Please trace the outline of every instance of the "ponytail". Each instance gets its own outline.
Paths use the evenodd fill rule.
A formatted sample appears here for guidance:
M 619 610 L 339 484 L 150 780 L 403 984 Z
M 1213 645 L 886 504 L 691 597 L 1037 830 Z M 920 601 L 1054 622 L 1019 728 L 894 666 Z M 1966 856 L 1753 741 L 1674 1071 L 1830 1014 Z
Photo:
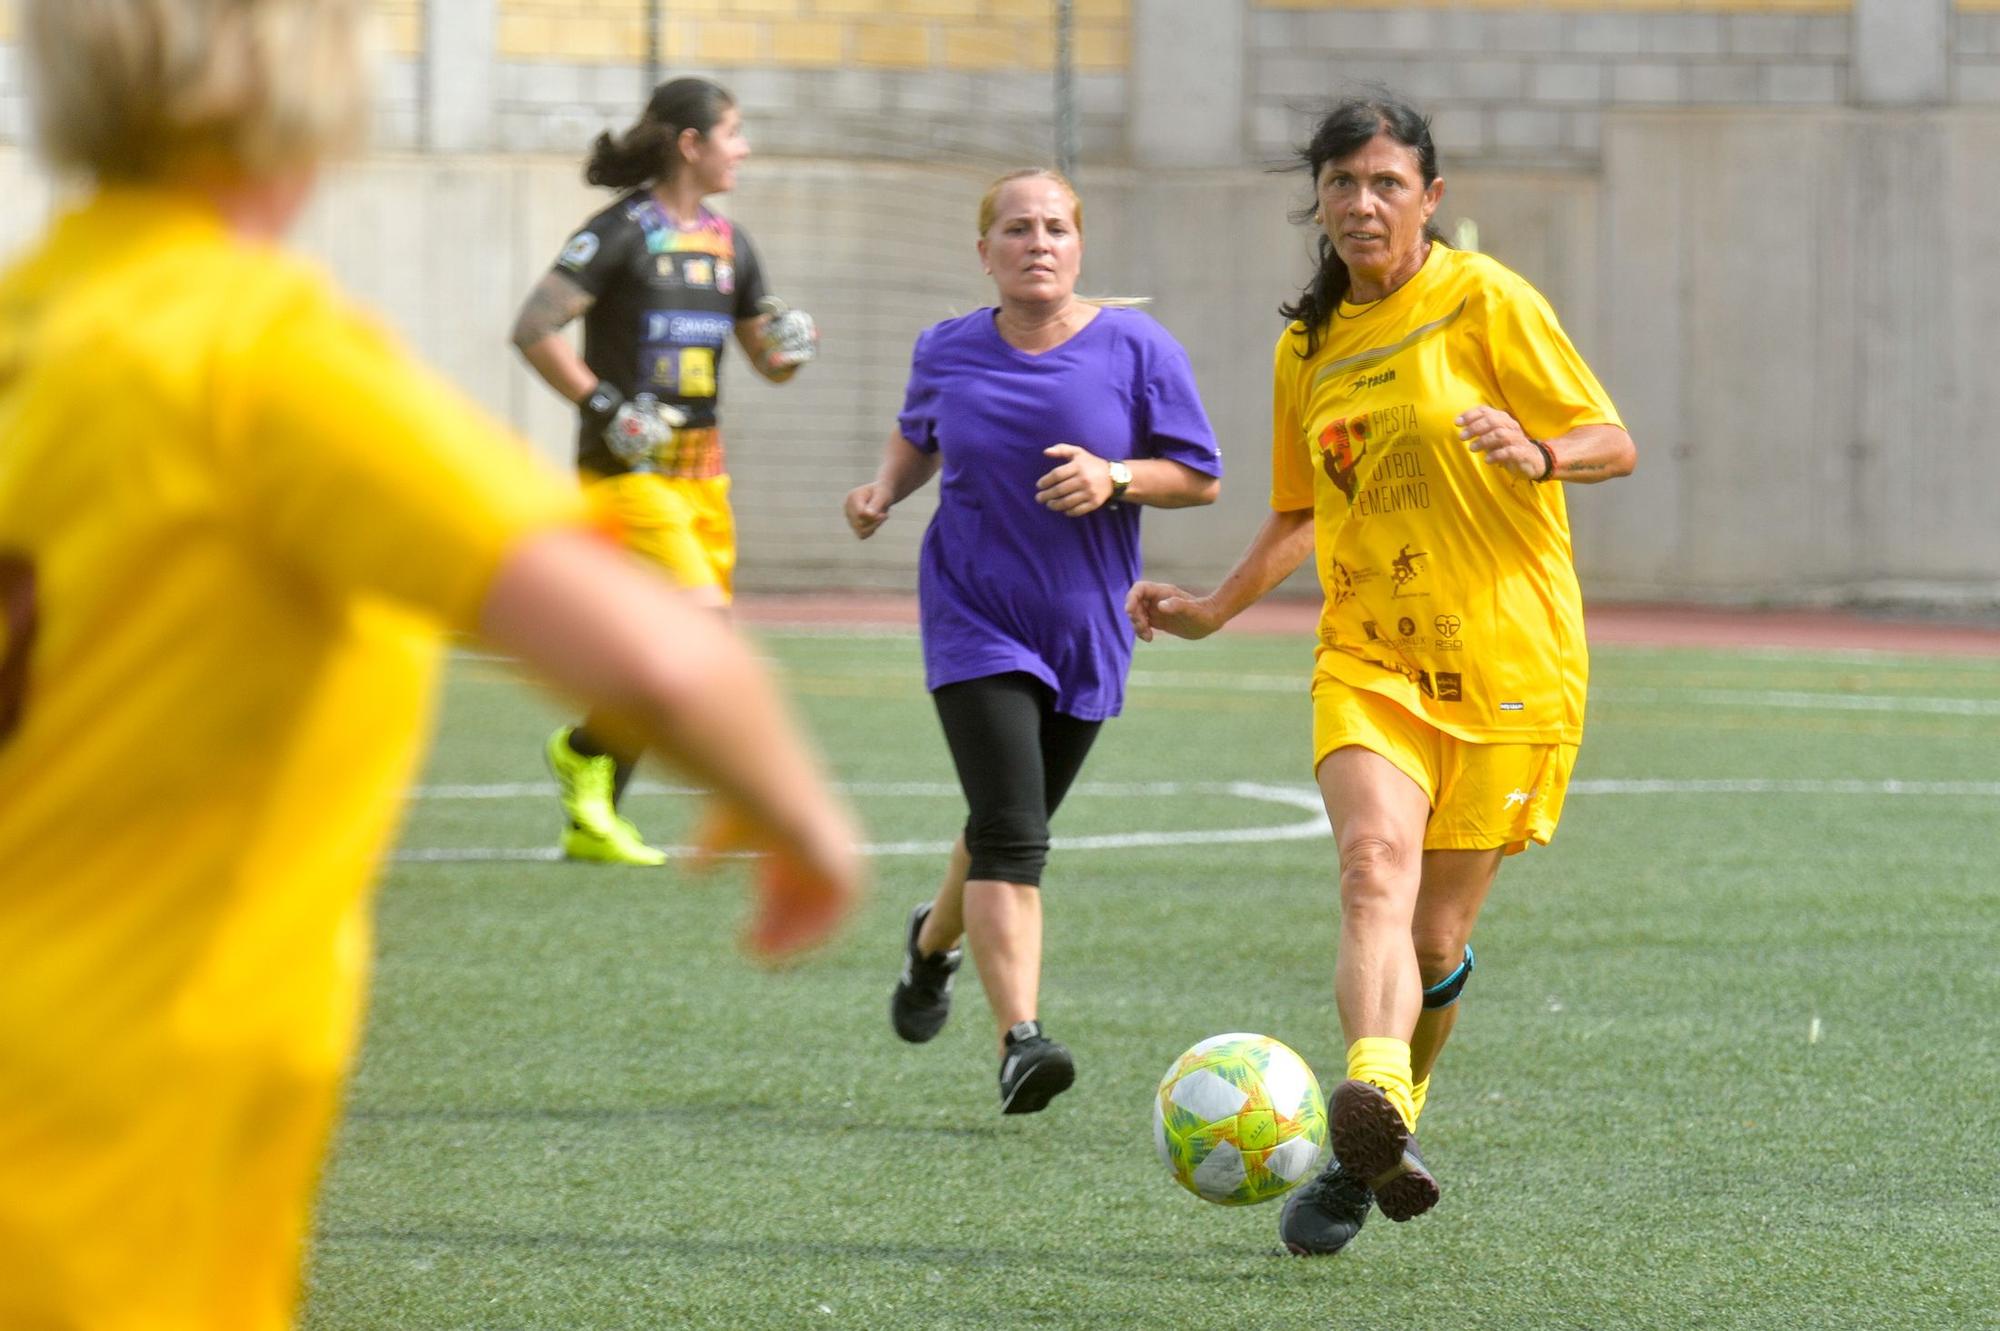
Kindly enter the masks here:
M 734 97 L 719 85 L 702 78 L 683 77 L 660 84 L 653 92 L 640 118 L 620 134 L 600 133 L 594 141 L 583 174 L 590 185 L 619 189 L 627 189 L 670 179 L 679 164 L 678 142 L 682 133 L 690 128 L 705 137 L 735 104 Z
M 623 190 L 649 183 L 669 174 L 670 153 L 678 136 L 667 127 L 643 118 L 615 138 L 609 131 L 600 133 L 594 142 L 583 173 L 589 185 Z

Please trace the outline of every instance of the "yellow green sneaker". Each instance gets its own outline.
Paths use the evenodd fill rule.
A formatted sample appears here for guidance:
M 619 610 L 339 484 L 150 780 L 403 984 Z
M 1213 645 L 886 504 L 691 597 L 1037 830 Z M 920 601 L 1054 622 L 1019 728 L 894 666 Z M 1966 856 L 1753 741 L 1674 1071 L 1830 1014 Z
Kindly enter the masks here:
M 613 803 L 615 760 L 609 755 L 586 756 L 575 751 L 570 744 L 574 727 L 565 726 L 554 732 L 545 745 L 545 760 L 556 782 L 564 813 L 570 826 L 602 835 L 608 832 L 616 815 Z
M 651 866 L 664 865 L 667 855 L 646 843 L 633 825 L 617 813 L 613 799 L 615 762 L 609 755 L 582 755 L 571 746 L 572 727 L 562 727 L 552 734 L 545 745 L 545 760 L 556 782 L 567 822 L 559 844 L 566 858 L 591 862 Z
M 566 827 L 561 838 L 561 848 L 566 859 L 599 863 L 652 867 L 665 864 L 668 857 L 664 852 L 646 843 L 631 824 L 622 818 L 616 818 L 609 832 L 600 832 L 575 826 Z

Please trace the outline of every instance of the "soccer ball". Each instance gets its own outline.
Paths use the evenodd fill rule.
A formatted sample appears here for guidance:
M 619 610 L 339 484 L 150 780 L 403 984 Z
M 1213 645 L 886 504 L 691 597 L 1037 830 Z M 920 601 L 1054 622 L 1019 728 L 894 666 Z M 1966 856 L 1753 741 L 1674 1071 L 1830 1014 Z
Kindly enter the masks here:
M 1328 1140 L 1324 1099 L 1311 1069 L 1293 1050 L 1275 1039 L 1253 1033 L 1229 1033 L 1206 1038 L 1176 1059 L 1159 1084 L 1154 1105 L 1154 1136 L 1159 1155 L 1176 1181 L 1203 1200 L 1225 1205 L 1248 1205 L 1272 1200 L 1312 1175 Z

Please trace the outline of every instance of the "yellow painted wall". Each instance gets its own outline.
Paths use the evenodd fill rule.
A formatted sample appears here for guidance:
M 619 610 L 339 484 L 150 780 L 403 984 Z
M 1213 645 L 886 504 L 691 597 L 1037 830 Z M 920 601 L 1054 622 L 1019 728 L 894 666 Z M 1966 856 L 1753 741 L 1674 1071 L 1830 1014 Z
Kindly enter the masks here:
M 668 0 L 662 54 L 665 61 L 718 66 L 964 70 L 1047 70 L 1054 63 L 1053 6 L 1050 0 Z M 645 57 L 647 0 L 500 0 L 498 46 L 502 58 L 587 63 L 633 63 Z M 1075 61 L 1081 72 L 1121 71 L 1127 66 L 1130 0 L 1075 0 Z M 385 10 L 397 0 L 375 0 Z
M 421 0 L 370 0 L 369 7 L 375 18 L 376 37 L 381 49 L 392 55 L 407 56 L 420 52 L 423 46 Z
M 1630 12 L 1677 12 L 1803 14 L 1848 13 L 1853 7 L 1852 0 L 1252 0 L 1253 8 L 1267 10 L 1323 10 L 1405 8 L 1453 8 L 1483 10 Z M 1960 0 L 1960 7 L 2000 7 L 2000 0 Z

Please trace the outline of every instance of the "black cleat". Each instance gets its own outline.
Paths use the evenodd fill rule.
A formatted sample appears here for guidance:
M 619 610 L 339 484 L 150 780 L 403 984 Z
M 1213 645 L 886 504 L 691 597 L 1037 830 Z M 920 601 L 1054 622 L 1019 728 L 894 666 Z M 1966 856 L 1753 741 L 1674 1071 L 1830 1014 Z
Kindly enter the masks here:
M 999 1090 L 1003 1114 L 1026 1114 L 1040 1111 L 1058 1094 L 1070 1087 L 1074 1079 L 1074 1063 L 1066 1046 L 1045 1037 L 1038 1022 L 1030 1020 L 1018 1023 L 1008 1031 L 1005 1042 L 1006 1050 L 999 1072 Z
M 1343 1249 L 1359 1232 L 1374 1202 L 1367 1185 L 1345 1173 L 1337 1160 L 1331 1160 L 1319 1174 L 1287 1195 L 1279 1222 L 1279 1237 L 1293 1255 L 1306 1256 L 1332 1255 Z
M 1398 1110 L 1377 1086 L 1352 1078 L 1339 1084 L 1329 1102 L 1329 1130 L 1333 1153 L 1342 1170 L 1356 1180 L 1365 1180 L 1377 1206 L 1391 1221 L 1404 1222 L 1431 1209 L 1439 1199 L 1441 1189 L 1412 1149 L 1411 1135 Z
M 952 980 L 963 959 L 963 949 L 955 948 L 940 954 L 924 954 L 917 943 L 921 929 L 933 906 L 928 902 L 913 908 L 908 920 L 904 966 L 891 997 L 891 1018 L 896 1033 L 905 1041 L 916 1043 L 928 1042 L 942 1029 L 950 1013 Z

